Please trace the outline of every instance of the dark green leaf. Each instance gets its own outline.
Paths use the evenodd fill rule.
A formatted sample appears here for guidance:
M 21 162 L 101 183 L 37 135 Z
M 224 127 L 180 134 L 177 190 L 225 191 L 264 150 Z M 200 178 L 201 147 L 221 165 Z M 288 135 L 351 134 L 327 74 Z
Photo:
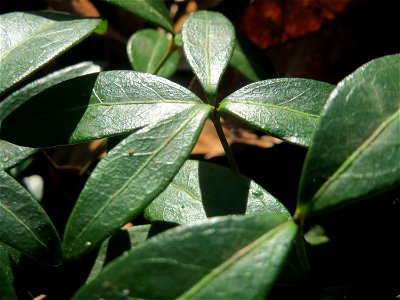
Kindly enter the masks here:
M 100 66 L 96 65 L 91 62 L 83 62 L 55 72 L 47 76 L 33 82 L 22 88 L 9 96 L 0 103 L 0 122 L 14 110 L 35 95 L 36 95 L 48 88 L 61 82 L 72 78 L 86 74 L 95 73 L 100 71 Z M 19 163 L 37 151 L 37 149 L 33 148 L 18 146 L 0 139 L 0 169 L 7 169 Z
M 243 36 L 238 36 L 236 40 L 236 46 L 230 61 L 230 65 L 240 72 L 248 79 L 253 82 L 268 79 L 273 77 L 274 73 L 273 68 L 271 64 L 266 58 L 264 53 L 255 45 Z
M 61 245 L 55 228 L 46 214 L 37 202 L 23 187 L 4 171 L 0 171 L 0 219 L 2 223 L 0 229 L 0 241 L 30 256 L 46 263 L 56 265 L 60 263 L 62 259 Z
M 0 170 L 5 170 L 10 168 L 21 162 L 33 154 L 37 151 L 37 149 L 28 147 L 18 146 L 3 140 L 0 140 Z
M 129 40 L 127 46 L 128 57 L 135 71 L 153 74 L 167 78 L 173 75 L 179 63 L 179 55 L 176 49 L 171 54 L 169 49 L 173 47 L 173 40 L 170 41 L 165 34 L 153 29 L 145 29 L 136 32 Z
M 174 33 L 173 22 L 170 16 L 167 8 L 163 0 L 102 0 L 112 4 L 120 7 L 126 10 L 148 22 L 161 27 L 172 33 Z
M 15 264 L 12 253 L 12 249 L 0 244 L 0 283 L 1 281 L 0 288 L 0 299 L 9 300 L 18 299 L 14 286 L 13 264 Z
M 177 113 L 168 119 L 161 121 L 152 127 L 146 127 L 132 134 L 111 150 L 107 156 L 99 163 L 85 186 L 69 219 L 64 238 L 64 245 L 65 257 L 71 259 L 76 258 L 89 251 L 143 211 L 155 197 L 163 191 L 183 164 L 195 144 L 212 106 L 203 104 L 198 104 L 182 112 Z
M 215 99 L 219 83 L 232 55 L 235 44 L 235 34 L 234 27 L 227 18 L 217 12 L 205 11 L 199 11 L 190 15 L 184 24 L 182 31 L 182 36 L 184 53 L 188 62 L 203 88 L 209 102 L 213 102 Z
M 304 216 L 310 213 L 317 213 L 347 204 L 394 187 L 400 184 L 400 66 L 400 55 L 393 55 L 374 60 L 361 67 L 342 81 L 338 85 L 331 95 L 307 156 L 302 175 L 298 201 L 298 213 Z
M 330 91 L 334 88 L 332 85 L 314 80 L 289 78 L 260 81 L 246 86 L 242 88 L 225 98 L 220 105 L 220 110 L 232 114 L 242 120 L 249 125 L 291 143 L 307 147 L 318 124 L 320 115 Z
M 24 79 L 36 70 L 48 62 L 78 43 L 92 33 L 97 27 L 101 23 L 101 19 L 96 19 L 82 18 L 62 13 L 52 12 L 16 12 L 5 14 L 0 16 L 0 83 L 0 94 Z
M 44 147 L 61 144 L 76 143 L 131 132 L 160 121 L 202 103 L 200 99 L 188 90 L 170 81 L 157 76 L 130 71 L 109 71 L 83 76 L 66 81 L 49 88 L 27 101 L 6 118 L 3 122 L 0 129 L 0 138 L 19 145 Z
M 99 251 L 94 264 L 88 277 L 87 281 L 89 281 L 96 277 L 105 266 L 107 264 L 111 261 L 117 257 L 121 255 L 126 251 L 146 241 L 149 236 L 151 228 L 151 225 L 137 225 L 139 226 L 134 226 L 126 230 L 122 230 L 118 231 L 115 235 L 105 240 L 100 247 Z
M 291 218 L 290 214 L 282 204 L 260 186 L 250 179 L 227 168 L 205 162 L 193 161 L 187 161 L 166 189 L 146 208 L 145 213 L 146 217 L 151 221 L 166 221 L 180 224 L 192 222 L 198 220 L 203 220 L 209 217 L 236 214 L 281 214 Z
M 297 230 L 296 225 L 291 221 L 287 221 L 287 217 L 280 215 L 270 216 L 260 215 L 211 218 L 205 222 L 176 228 L 157 235 L 146 242 L 134 248 L 127 254 L 111 263 L 93 280 L 79 290 L 73 299 L 107 298 L 181 299 L 264 299 L 273 285 L 281 268 Z

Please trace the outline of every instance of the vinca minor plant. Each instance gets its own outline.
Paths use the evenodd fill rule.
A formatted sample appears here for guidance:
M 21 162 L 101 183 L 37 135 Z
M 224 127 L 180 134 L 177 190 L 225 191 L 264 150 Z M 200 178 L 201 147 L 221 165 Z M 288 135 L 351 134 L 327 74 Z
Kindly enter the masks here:
M 265 299 L 277 284 L 297 268 L 305 275 L 310 269 L 304 244 L 304 223 L 310 218 L 400 186 L 400 55 L 390 55 L 373 60 L 359 68 L 335 86 L 314 80 L 295 78 L 281 78 L 258 81 L 257 72 L 251 67 L 229 20 L 218 12 L 200 11 L 190 14 L 178 35 L 163 1 L 128 1 L 108 0 L 113 4 L 120 6 L 164 30 L 147 29 L 136 32 L 128 42 L 128 55 L 134 70 L 102 71 L 99 65 L 86 62 L 61 70 L 23 86 L 21 82 L 35 71 L 94 32 L 103 33 L 106 24 L 100 19 L 82 18 L 56 12 L 11 13 L 0 16 L 1 49 L 0 54 L 0 90 L 3 100 L 0 104 L 0 192 L 0 272 L 2 280 L 0 291 L 2 299 L 16 299 L 21 293 L 14 270 L 28 255 L 37 264 L 58 266 L 94 255 L 95 259 L 89 276 L 71 299 L 174 299 Z M 120 140 L 95 167 L 76 202 L 61 238 L 43 208 L 8 171 L 39 149 L 119 136 Z M 300 180 L 296 210 L 292 216 L 284 205 L 255 182 L 241 174 L 222 130 L 221 114 L 230 115 L 259 130 L 308 150 Z M 207 118 L 213 122 L 232 169 L 205 162 L 188 159 Z M 165 78 L 175 73 L 181 48 L 205 95 L 200 98 L 189 90 Z M 222 77 L 229 63 L 254 82 L 221 99 L 216 96 Z M 123 231 L 130 242 L 130 250 L 107 262 L 107 252 L 125 224 L 144 214 L 149 224 L 135 226 Z M 156 225 L 165 223 L 171 226 L 153 232 Z

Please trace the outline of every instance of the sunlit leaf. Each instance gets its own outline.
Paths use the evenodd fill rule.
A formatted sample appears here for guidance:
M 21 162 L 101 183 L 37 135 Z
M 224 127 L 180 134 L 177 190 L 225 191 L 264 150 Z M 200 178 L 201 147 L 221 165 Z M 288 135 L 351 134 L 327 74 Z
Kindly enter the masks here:
M 184 53 L 188 62 L 199 81 L 206 95 L 208 101 L 212 103 L 215 99 L 219 83 L 233 53 L 235 42 L 235 34 L 234 27 L 226 17 L 219 13 L 208 11 L 199 11 L 190 15 L 184 24 L 182 31 L 182 36 Z
M 313 80 L 292 78 L 282 78 L 262 81 L 247 85 L 225 98 L 220 105 L 220 110 L 231 114 L 237 117 L 249 125 L 286 141 L 303 146 L 308 146 L 314 132 L 318 125 L 321 113 L 328 96 L 334 87 L 326 83 Z
M 125 255 L 111 263 L 93 280 L 79 290 L 73 299 L 102 298 L 117 298 L 122 297 L 154 299 L 166 298 L 171 299 L 190 299 L 194 298 L 207 299 L 265 299 L 278 276 L 297 230 L 296 225 L 284 216 L 280 215 L 271 216 L 259 215 L 241 216 L 208 219 L 206 222 L 176 228 L 157 235 L 146 242 L 134 248 Z
M 400 55 L 392 55 L 373 60 L 360 68 L 340 82 L 331 95 L 317 131 L 313 139 L 303 170 L 298 199 L 298 214 L 303 217 L 310 213 L 317 213 L 348 204 L 394 187 L 400 185 Z
M 290 214 L 282 204 L 260 186 L 248 178 L 227 168 L 205 162 L 193 161 L 187 161 L 166 189 L 146 208 L 145 213 L 146 217 L 151 221 L 163 221 L 181 224 L 206 219 L 207 217 L 220 216 L 234 214 L 281 214 L 291 218 Z
M 2 15 L 0 17 L 0 94 L 24 79 L 45 64 L 78 43 L 92 33 L 103 22 L 99 19 L 87 18 L 83 18 L 63 13 L 46 11 L 44 12 L 15 12 Z
M 12 112 L 3 122 L 0 129 L 0 138 L 19 145 L 35 147 L 44 147 L 62 144 L 76 143 L 131 132 L 160 121 L 202 103 L 200 99 L 188 90 L 177 84 L 157 76 L 131 71 L 109 71 L 98 74 L 91 74 L 72 79 L 51 87 L 35 96 Z
M 129 221 L 140 214 L 158 194 L 164 190 L 189 155 L 204 125 L 205 119 L 211 110 L 211 106 L 204 104 L 197 105 L 160 122 L 153 126 L 149 126 L 132 134 L 111 150 L 108 154 L 96 167 L 80 195 L 68 222 L 64 237 L 64 249 L 65 257 L 69 259 L 77 258 L 91 250 Z

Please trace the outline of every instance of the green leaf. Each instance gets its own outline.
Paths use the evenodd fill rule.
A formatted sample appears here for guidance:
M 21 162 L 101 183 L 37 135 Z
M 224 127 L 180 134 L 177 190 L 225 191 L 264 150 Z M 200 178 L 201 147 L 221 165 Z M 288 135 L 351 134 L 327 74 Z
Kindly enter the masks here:
M 0 15 L 0 94 L 24 79 L 42 66 L 61 54 L 84 39 L 94 31 L 101 23 L 101 19 L 96 19 L 82 18 L 62 13 L 46 11 L 47 12 L 16 12 Z
M 329 94 L 334 87 L 329 84 L 313 80 L 292 78 L 282 78 L 262 81 L 247 85 L 225 98 L 221 103 L 219 109 L 235 116 L 251 126 L 291 143 L 306 147 L 309 145 L 311 138 L 319 123 L 320 115 Z
M 111 150 L 107 156 L 96 167 L 80 195 L 68 222 L 64 238 L 64 248 L 65 258 L 74 259 L 90 251 L 97 245 L 143 211 L 155 197 L 163 191 L 186 160 L 195 144 L 204 124 L 206 118 L 210 112 L 211 106 L 203 104 L 199 104 L 162 121 L 152 127 L 146 127 L 132 134 Z
M 297 230 L 296 224 L 281 215 L 270 216 L 260 215 L 211 218 L 205 222 L 176 228 L 157 235 L 146 242 L 136 247 L 125 255 L 111 263 L 93 280 L 79 290 L 73 299 L 104 298 L 112 298 L 177 299 L 190 299 L 194 298 L 205 299 L 264 299 L 273 285 L 281 268 Z
M 37 149 L 33 148 L 18 146 L 3 140 L 0 140 L 0 170 L 5 170 L 10 168 L 23 161 L 37 151 Z
M 264 53 L 255 45 L 244 36 L 241 35 L 236 38 L 236 46 L 233 53 L 232 57 L 230 61 L 230 65 L 244 75 L 248 79 L 254 82 L 267 79 L 274 77 L 274 73 L 273 68 L 271 64 L 266 58 Z
M 12 253 L 12 249 L 8 249 L 8 248 L 1 244 L 0 245 L 0 277 L 1 281 L 0 288 L 0 299 L 9 300 L 18 299 L 14 286 L 13 264 L 15 264 Z
M 338 85 L 331 95 L 307 156 L 301 179 L 298 201 L 298 213 L 304 217 L 309 213 L 318 213 L 348 204 L 394 187 L 400 184 L 400 77 L 400 55 L 396 54 L 374 60 L 361 67 L 342 81 Z
M 88 277 L 87 281 L 89 281 L 96 277 L 105 266 L 107 264 L 111 261 L 117 257 L 121 255 L 126 251 L 136 246 L 145 242 L 149 236 L 151 228 L 151 225 L 137 225 L 139 226 L 134 226 L 126 230 L 122 230 L 118 231 L 115 235 L 105 240 L 100 247 L 99 251 L 94 264 Z
M 0 138 L 19 145 L 34 147 L 45 147 L 63 144 L 76 143 L 135 131 L 150 124 L 154 124 L 197 105 L 203 103 L 196 95 L 179 85 L 157 76 L 130 71 L 109 71 L 83 76 L 66 81 L 49 88 L 33 97 L 15 110 L 1 123 Z
M 167 8 L 163 0 L 102 0 L 112 4 L 120 7 L 126 10 L 140 18 L 154 25 L 159 26 L 172 33 L 174 33 L 173 22 L 170 16 Z
M 0 121 L 2 120 L 18 107 L 35 95 L 36 95 L 48 88 L 61 82 L 81 75 L 99 72 L 101 67 L 91 62 L 83 62 L 78 64 L 68 67 L 32 82 L 9 96 L 0 103 Z M 0 139 L 0 169 L 7 169 L 19 163 L 37 151 L 37 149 L 33 148 L 18 146 Z
M 49 218 L 37 202 L 23 187 L 4 171 L 0 171 L 0 217 L 2 224 L 0 228 L 0 241 L 26 254 L 43 262 L 54 265 L 61 263 L 62 257 L 61 246 L 59 238 L 55 229 Z
M 193 161 L 187 161 L 169 185 L 145 210 L 145 216 L 151 221 L 164 221 L 182 224 L 205 219 L 208 217 L 236 214 L 281 214 L 291 219 L 290 214 L 282 204 L 260 186 L 250 179 L 227 168 L 205 162 Z
M 127 47 L 128 57 L 135 71 L 153 74 L 167 78 L 173 75 L 177 68 L 179 61 L 179 55 L 176 49 L 171 54 L 169 49 L 173 47 L 173 41 L 170 41 L 165 34 L 153 29 L 146 29 L 138 31 L 132 35 L 128 42 Z
M 214 102 L 219 84 L 222 76 L 226 68 L 233 53 L 235 45 L 235 33 L 234 28 L 230 21 L 220 13 L 208 11 L 199 11 L 190 15 L 184 23 L 182 31 L 182 36 L 184 53 L 188 62 L 199 81 L 206 95 L 207 99 L 210 103 Z

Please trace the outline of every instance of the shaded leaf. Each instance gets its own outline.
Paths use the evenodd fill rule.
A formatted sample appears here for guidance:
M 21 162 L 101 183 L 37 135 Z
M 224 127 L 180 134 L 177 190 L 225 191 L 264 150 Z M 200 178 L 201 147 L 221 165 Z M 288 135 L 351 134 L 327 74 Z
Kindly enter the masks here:
M 68 222 L 64 238 L 64 249 L 65 257 L 69 259 L 77 258 L 91 250 L 105 239 L 142 212 L 158 194 L 164 190 L 189 155 L 199 135 L 206 118 L 211 110 L 211 105 L 199 104 L 160 122 L 152 127 L 146 127 L 132 134 L 111 150 L 107 156 L 96 167 L 80 195 Z
M 298 201 L 298 214 L 303 217 L 310 213 L 317 213 L 347 204 L 399 185 L 400 181 L 400 98 L 400 55 L 392 55 L 373 60 L 360 68 L 340 82 L 329 98 L 327 105 L 307 156 L 301 179 Z
M 193 161 L 186 161 L 183 166 L 168 186 L 145 210 L 145 216 L 151 221 L 163 221 L 176 223 L 180 224 L 203 220 L 208 217 L 219 216 L 234 214 L 281 214 L 291 219 L 290 214 L 282 204 L 260 186 L 250 179 L 227 168 L 205 162 Z
M 56 265 L 60 263 L 62 259 L 61 244 L 55 228 L 46 214 L 37 202 L 23 187 L 4 171 L 0 171 L 0 218 L 2 222 L 0 229 L 0 241 L 18 250 L 27 255 L 46 263 Z
M 153 29 L 146 29 L 138 31 L 132 35 L 128 42 L 127 47 L 128 57 L 135 71 L 153 74 L 167 78 L 173 75 L 179 63 L 179 55 L 176 49 L 170 54 L 170 49 L 172 46 L 173 41 L 170 42 L 165 34 Z
M 146 241 L 149 236 L 151 228 L 151 225 L 137 225 L 139 226 L 134 226 L 126 230 L 121 230 L 111 237 L 105 240 L 101 245 L 94 264 L 88 277 L 87 281 L 89 281 L 96 277 L 105 266 L 107 264 L 111 261 L 117 257 L 121 255 L 126 251 Z
M 274 77 L 274 72 L 272 64 L 266 59 L 265 55 L 257 46 L 253 44 L 243 36 L 238 35 L 236 41 L 236 45 L 232 57 L 230 61 L 230 65 L 241 73 L 249 80 L 254 82 L 267 79 Z
M 36 95 L 48 88 L 61 82 L 81 75 L 99 72 L 101 68 L 92 62 L 84 62 L 62 69 L 42 78 L 38 79 L 15 92 L 9 96 L 0 103 L 0 122 L 14 110 L 35 95 Z M 33 148 L 18 146 L 0 139 L 0 169 L 7 169 L 19 163 L 37 151 L 37 149 Z
M 15 252 L 9 248 L 1 244 L 0 245 L 0 277 L 1 281 L 0 288 L 0 298 L 6 300 L 13 300 L 13 299 L 17 300 L 18 298 L 17 294 L 14 287 L 14 278 L 12 266 L 13 266 L 14 262 L 13 256 L 11 252 Z M 19 254 L 13 254 L 18 255 Z
M 215 99 L 219 83 L 233 53 L 235 42 L 235 33 L 234 28 L 230 21 L 220 13 L 208 11 L 199 11 L 190 15 L 185 22 L 182 31 L 182 36 L 184 53 L 188 62 L 199 81 L 206 95 L 208 101 L 212 103 Z
M 78 43 L 92 33 L 103 22 L 99 19 L 82 18 L 62 13 L 46 11 L 47 12 L 16 12 L 5 14 L 0 16 L 0 70 L 1 75 L 0 79 L 0 94 L 21 81 L 48 62 Z
M 80 289 L 73 299 L 130 297 L 135 298 L 150 298 L 187 299 L 191 298 L 214 299 L 264 299 L 273 285 L 281 268 L 297 230 L 297 226 L 282 215 L 269 216 L 255 215 L 253 216 L 240 216 L 210 219 L 205 222 L 176 228 L 157 235 L 146 242 L 133 249 L 126 255 L 109 264 L 98 276 L 87 285 Z
M 19 145 L 44 147 L 62 144 L 75 143 L 131 132 L 160 121 L 202 103 L 200 99 L 188 90 L 177 84 L 157 76 L 130 71 L 109 71 L 83 76 L 66 81 L 52 87 L 33 97 L 18 108 L 4 120 L 0 129 L 0 138 Z
M 291 143 L 307 147 L 315 130 L 318 126 L 320 113 L 322 112 L 324 105 L 329 94 L 334 87 L 329 84 L 313 80 L 292 78 L 282 78 L 262 81 L 247 85 L 225 98 L 220 105 L 220 110 L 231 114 L 237 117 L 249 125 Z
M 102 0 L 104 1 L 120 7 L 139 17 L 148 22 L 161 27 L 172 33 L 174 32 L 173 26 L 173 22 L 170 16 L 167 8 L 163 0 Z

